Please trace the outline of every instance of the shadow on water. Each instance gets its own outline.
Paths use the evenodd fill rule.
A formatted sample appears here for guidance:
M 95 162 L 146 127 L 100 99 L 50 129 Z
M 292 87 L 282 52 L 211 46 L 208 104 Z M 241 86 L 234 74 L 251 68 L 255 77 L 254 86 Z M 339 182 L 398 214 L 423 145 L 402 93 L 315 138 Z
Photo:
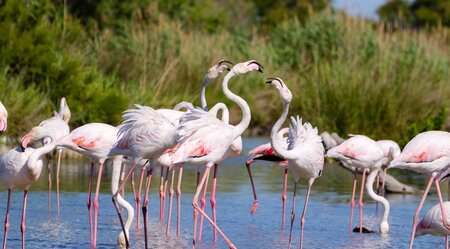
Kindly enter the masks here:
M 281 228 L 281 194 L 283 170 L 278 166 L 265 163 L 255 163 L 253 169 L 256 187 L 258 192 L 259 206 L 255 216 L 250 215 L 252 200 L 251 187 L 244 164 L 247 152 L 253 147 L 267 141 L 260 139 L 245 139 L 243 156 L 225 161 L 219 168 L 217 203 L 218 224 L 238 248 L 287 248 L 290 227 Z M 421 196 L 407 195 L 387 195 L 392 210 L 389 217 L 390 231 L 388 236 L 383 237 L 376 233 L 362 235 L 348 232 L 349 206 L 352 182 L 352 174 L 332 163 L 325 166 L 323 176 L 316 180 L 314 184 L 306 219 L 304 243 L 304 248 L 408 248 L 413 214 Z M 89 228 L 86 204 L 89 168 L 88 159 L 63 161 L 61 172 L 61 215 L 56 214 L 56 197 L 53 192 L 51 211 L 47 211 L 47 172 L 44 168 L 40 179 L 31 187 L 28 201 L 26 237 L 27 248 L 89 248 Z M 151 248 L 190 248 L 192 229 L 192 207 L 191 203 L 195 189 L 196 168 L 187 165 L 184 172 L 182 202 L 182 232 L 179 238 L 174 237 L 176 207 L 173 211 L 171 237 L 165 236 L 165 226 L 158 221 L 159 213 L 159 177 L 153 178 L 151 186 L 149 236 Z M 111 166 L 104 168 L 99 205 L 98 248 L 116 248 L 116 241 L 121 228 L 111 202 L 110 187 Z M 16 189 L 11 198 L 10 229 L 8 235 L 8 248 L 19 248 L 21 244 L 20 235 L 20 220 L 23 195 Z M 364 208 L 364 225 L 377 232 L 383 211 L 382 205 L 376 208 L 374 201 L 366 196 Z M 298 247 L 300 234 L 299 221 L 307 183 L 303 179 L 299 185 L 296 215 L 297 219 L 294 224 L 293 248 Z M 203 240 L 198 248 L 227 248 L 220 236 L 217 243 L 213 243 L 211 226 L 205 223 Z M 391 171 L 401 181 L 423 187 L 426 182 L 425 176 L 399 171 Z M 444 239 L 430 236 L 416 237 L 415 248 L 443 247 Z M 131 248 L 144 248 L 144 235 L 142 226 L 137 230 L 134 222 L 131 229 Z M 290 178 L 288 188 L 286 223 L 289 226 L 293 183 Z M 2 187 L 0 209 L 0 213 L 4 215 L 6 206 L 6 191 Z M 430 194 L 423 210 L 427 210 L 437 202 L 436 194 Z M 128 183 L 125 198 L 134 206 Z M 354 225 L 357 225 L 359 212 L 355 210 Z M 210 213 L 209 200 L 206 212 Z M 159 176 L 159 169 L 153 175 Z

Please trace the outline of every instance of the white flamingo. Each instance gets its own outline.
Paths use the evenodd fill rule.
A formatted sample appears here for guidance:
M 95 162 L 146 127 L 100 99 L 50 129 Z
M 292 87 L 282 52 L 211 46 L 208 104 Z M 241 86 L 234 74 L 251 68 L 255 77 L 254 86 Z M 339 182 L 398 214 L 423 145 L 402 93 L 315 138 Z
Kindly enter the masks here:
M 300 248 L 302 248 L 304 226 L 306 213 L 311 188 L 315 179 L 321 176 L 324 163 L 324 150 L 321 137 L 318 134 L 317 128 L 313 128 L 310 123 L 303 123 L 299 116 L 295 118 L 291 116 L 291 125 L 289 129 L 288 138 L 286 147 L 286 141 L 278 135 L 281 127 L 287 117 L 290 103 L 292 99 L 292 95 L 290 91 L 283 81 L 279 78 L 269 78 L 266 82 L 277 88 L 283 101 L 283 111 L 281 116 L 277 121 L 272 128 L 270 136 L 271 145 L 276 154 L 288 160 L 288 168 L 295 180 L 291 219 L 289 242 L 288 247 L 290 248 L 291 243 L 293 223 L 295 218 L 295 205 L 297 184 L 300 178 L 308 178 L 308 190 L 306 196 L 300 224 L 301 224 Z
M 222 90 L 227 97 L 239 105 L 243 113 L 243 117 L 239 124 L 235 126 L 225 123 L 202 109 L 195 109 L 187 112 L 181 119 L 180 124 L 177 129 L 178 143 L 172 156 L 172 164 L 188 163 L 204 165 L 206 164 L 206 168 L 202 179 L 198 185 L 196 193 L 192 202 L 194 209 L 194 222 L 193 247 L 195 247 L 196 240 L 197 220 L 198 211 L 215 227 L 231 248 L 236 248 L 222 231 L 218 227 L 215 223 L 198 205 L 198 201 L 199 195 L 204 186 L 209 174 L 211 167 L 221 161 L 226 154 L 234 140 L 240 136 L 249 125 L 251 116 L 249 106 L 242 98 L 231 92 L 228 88 L 228 82 L 232 77 L 254 71 L 258 71 L 262 72 L 262 66 L 257 62 L 252 60 L 245 62 L 236 64 L 224 78 L 222 85 Z
M 5 153 L 0 158 L 0 185 L 4 186 L 8 188 L 8 195 L 4 231 L 3 248 L 6 249 L 6 242 L 9 225 L 9 212 L 11 191 L 15 187 L 23 188 L 24 192 L 21 227 L 22 241 L 22 248 L 25 248 L 25 220 L 28 192 L 28 190 L 32 183 L 39 178 L 43 165 L 42 156 L 47 153 L 51 152 L 55 148 L 56 144 L 54 133 L 46 129 L 38 127 L 33 129 L 26 135 L 22 138 L 22 148 L 18 147 L 10 150 Z M 50 139 L 47 144 L 40 148 L 35 149 L 31 148 L 27 148 L 28 143 L 33 139 L 41 139 L 48 136 Z
M 448 242 L 447 238 L 450 234 L 450 230 L 443 224 L 443 220 L 442 215 L 440 204 L 438 203 L 428 210 L 421 221 L 417 224 L 415 237 L 429 234 L 435 236 L 445 237 L 446 248 L 448 248 Z M 450 221 L 448 218 L 450 215 L 450 202 L 447 201 L 443 203 L 445 213 L 447 218 L 447 225 Z

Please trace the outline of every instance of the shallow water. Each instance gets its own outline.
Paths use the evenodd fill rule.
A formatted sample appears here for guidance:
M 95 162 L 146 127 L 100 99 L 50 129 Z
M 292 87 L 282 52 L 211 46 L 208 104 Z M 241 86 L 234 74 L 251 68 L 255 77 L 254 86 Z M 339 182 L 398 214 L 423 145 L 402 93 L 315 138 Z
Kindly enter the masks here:
M 283 170 L 278 166 L 265 163 L 256 163 L 253 172 L 259 200 L 259 206 L 255 215 L 251 216 L 252 195 L 250 184 L 244 164 L 245 157 L 250 148 L 266 141 L 261 139 L 246 139 L 242 157 L 226 160 L 219 168 L 217 196 L 217 223 L 238 248 L 287 248 L 289 233 L 289 220 L 292 201 L 293 181 L 289 179 L 287 198 L 286 227 L 281 228 L 281 194 Z M 420 196 L 410 195 L 387 195 L 391 208 L 389 219 L 390 233 L 386 237 L 376 233 L 362 235 L 348 232 L 350 194 L 352 182 L 352 174 L 334 164 L 327 164 L 321 177 L 314 182 L 307 213 L 304 234 L 304 248 L 408 248 L 413 214 L 420 200 Z M 56 196 L 53 191 L 51 211 L 47 210 L 47 171 L 43 170 L 41 177 L 30 189 L 27 211 L 26 232 L 26 248 L 89 248 L 89 229 L 86 203 L 89 167 L 87 159 L 67 162 L 63 161 L 61 187 L 61 214 L 56 213 Z M 153 177 L 150 200 L 150 213 L 149 232 L 150 248 L 190 248 L 193 222 L 191 201 L 194 193 L 195 171 L 194 167 L 186 166 L 184 173 L 182 201 L 182 230 L 179 239 L 174 236 L 176 206 L 173 210 L 171 236 L 165 236 L 165 225 L 159 222 L 159 177 Z M 121 228 L 113 207 L 109 190 L 111 169 L 108 165 L 104 171 L 99 201 L 98 248 L 117 248 L 116 241 Z M 10 218 L 10 225 L 7 244 L 8 248 L 19 248 L 21 244 L 20 225 L 23 193 L 16 189 L 11 197 Z M 376 207 L 375 202 L 366 196 L 364 204 L 364 226 L 377 231 L 383 212 L 382 206 Z M 296 216 L 293 233 L 293 249 L 299 246 L 300 226 L 300 218 L 306 191 L 306 181 L 301 179 L 298 190 Z M 444 248 L 444 238 L 427 235 L 415 239 L 415 248 Z M 219 236 L 217 244 L 212 241 L 212 230 L 210 225 L 205 222 L 203 240 L 197 248 L 227 248 L 226 244 Z M 399 171 L 391 171 L 399 180 L 423 187 L 426 182 L 425 176 Z M 138 230 L 134 222 L 131 229 L 131 248 L 144 248 L 142 221 Z M 437 202 L 436 194 L 432 193 L 427 199 L 422 214 Z M 3 187 L 1 194 L 0 214 L 5 214 L 7 192 Z M 134 206 L 129 186 L 125 198 Z M 355 209 L 354 226 L 359 222 L 359 211 Z M 209 196 L 206 211 L 210 213 Z M 153 174 L 159 176 L 159 170 Z

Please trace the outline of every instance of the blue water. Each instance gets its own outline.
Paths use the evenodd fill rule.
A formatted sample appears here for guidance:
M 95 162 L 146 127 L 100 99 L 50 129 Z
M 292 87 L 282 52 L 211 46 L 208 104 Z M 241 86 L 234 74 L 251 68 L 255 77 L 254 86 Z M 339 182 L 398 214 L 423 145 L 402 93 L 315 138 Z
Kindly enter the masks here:
M 286 227 L 281 228 L 281 194 L 283 170 L 278 166 L 265 163 L 256 164 L 253 168 L 256 187 L 258 192 L 259 206 L 255 216 L 250 215 L 252 200 L 251 189 L 244 163 L 246 153 L 250 148 L 266 141 L 259 139 L 246 139 L 243 156 L 224 162 L 219 168 L 217 200 L 217 223 L 238 248 L 287 248 L 289 233 L 289 220 L 292 202 L 293 180 L 289 179 L 287 198 Z M 352 180 L 352 174 L 334 164 L 326 164 L 323 175 L 314 184 L 307 213 L 304 237 L 304 248 L 408 248 L 412 221 L 412 216 L 420 200 L 420 196 L 391 194 L 387 196 L 391 206 L 391 210 L 389 218 L 390 232 L 386 237 L 377 233 L 361 234 L 348 232 L 350 195 Z M 89 248 L 89 230 L 87 210 L 86 206 L 88 170 L 87 159 L 65 162 L 62 171 L 61 214 L 56 213 L 56 198 L 53 191 L 51 211 L 47 207 L 47 171 L 44 169 L 40 179 L 30 189 L 28 201 L 26 227 L 26 248 Z M 186 166 L 184 174 L 182 201 L 181 235 L 178 239 L 174 236 L 175 230 L 176 206 L 173 210 L 171 236 L 165 236 L 165 224 L 159 223 L 159 177 L 153 177 L 150 200 L 149 244 L 151 248 L 190 248 L 193 225 L 193 209 L 191 203 L 194 194 L 195 172 L 194 167 Z M 99 201 L 98 248 L 117 248 L 116 241 L 121 229 L 112 204 L 109 189 L 111 170 L 107 168 L 103 177 Z M 19 248 L 21 244 L 20 223 L 23 193 L 18 189 L 13 192 L 10 210 L 10 225 L 7 244 L 7 248 Z M 377 231 L 383 210 L 382 206 L 376 207 L 375 202 L 365 196 L 363 225 Z M 296 217 L 293 233 L 293 248 L 298 248 L 300 233 L 300 218 L 306 191 L 306 180 L 301 180 L 298 191 Z M 217 243 L 213 242 L 211 226 L 205 222 L 202 242 L 198 243 L 198 248 L 228 248 L 219 235 Z M 416 237 L 415 248 L 444 248 L 444 238 L 428 236 Z M 427 182 L 424 177 L 416 174 L 399 171 L 392 171 L 399 179 L 422 187 Z M 137 229 L 134 222 L 131 229 L 130 248 L 144 248 L 143 228 Z M 432 193 L 427 199 L 422 214 L 437 202 L 436 194 Z M 6 206 L 6 192 L 3 188 L 1 193 L 0 214 L 4 215 Z M 359 223 L 359 214 L 356 206 L 354 220 L 354 226 Z M 134 206 L 129 187 L 125 197 Z M 210 213 L 209 197 L 208 195 L 206 212 Z

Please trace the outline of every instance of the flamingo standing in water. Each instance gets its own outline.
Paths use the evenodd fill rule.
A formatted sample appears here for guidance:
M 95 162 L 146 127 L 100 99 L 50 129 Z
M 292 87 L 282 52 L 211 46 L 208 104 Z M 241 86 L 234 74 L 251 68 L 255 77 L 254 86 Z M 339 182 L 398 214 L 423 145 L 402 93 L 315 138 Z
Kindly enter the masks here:
M 363 228 L 362 223 L 363 196 L 365 176 L 368 170 L 370 170 L 366 185 L 366 189 L 370 197 L 376 201 L 382 203 L 384 207 L 384 212 L 382 220 L 380 224 L 379 230 L 381 234 L 387 234 L 389 230 L 388 217 L 390 208 L 389 203 L 385 198 L 374 193 L 373 189 L 373 185 L 375 178 L 379 172 L 383 163 L 384 157 L 384 153 L 379 144 L 366 136 L 360 135 L 355 135 L 350 138 L 339 145 L 330 149 L 326 154 L 326 156 L 339 160 L 350 166 L 355 167 L 355 177 L 352 194 L 350 221 L 349 229 L 351 230 L 353 215 L 354 199 L 356 184 L 356 175 L 357 169 L 362 169 L 363 173 L 359 200 L 360 222 L 359 232 L 362 233 Z
M 450 163 L 450 133 L 442 131 L 428 131 L 419 134 L 409 141 L 399 156 L 398 156 L 392 160 L 388 168 L 396 168 L 413 170 L 420 173 L 431 174 L 431 176 L 413 219 L 413 226 L 410 244 L 410 249 L 412 249 L 420 212 L 433 182 L 435 184 L 438 194 L 441 209 L 443 225 L 450 230 L 450 223 L 447 222 L 445 209 L 440 189 L 439 182 L 445 178 L 448 174 L 450 169 L 448 166 Z
M 60 108 L 59 112 L 54 111 L 54 116 L 41 122 L 39 126 L 53 131 L 55 135 L 55 139 L 58 140 L 70 133 L 70 129 L 68 125 L 71 115 L 66 99 L 63 97 L 60 102 Z M 59 189 L 60 178 L 59 174 L 60 170 L 61 156 L 63 148 L 60 146 L 56 146 L 57 156 L 56 182 L 57 198 L 57 209 L 58 215 L 60 212 L 60 198 Z M 51 171 L 51 167 L 49 161 L 47 166 L 48 172 L 48 210 L 50 210 L 51 198 L 51 190 L 52 184 Z M 43 143 L 48 143 L 44 138 Z
M 4 132 L 7 128 L 7 121 L 8 113 L 5 107 L 1 101 L 0 102 L 0 133 Z
M 28 190 L 32 183 L 39 178 L 43 165 L 42 156 L 47 153 L 51 152 L 55 148 L 56 142 L 54 133 L 48 130 L 39 127 L 31 130 L 28 134 L 23 137 L 22 142 L 23 148 L 17 147 L 6 152 L 0 159 L 0 184 L 8 188 L 8 193 L 6 213 L 4 229 L 3 248 L 5 249 L 9 224 L 9 216 L 10 198 L 13 187 L 19 187 L 24 189 L 24 193 L 21 228 L 22 240 L 22 249 L 25 248 L 25 220 L 28 192 Z M 32 138 L 41 139 L 48 136 L 50 139 L 46 145 L 38 149 L 26 148 Z
M 287 182 L 288 172 L 288 167 L 287 169 L 288 162 L 287 160 L 277 155 L 272 148 L 270 143 L 266 143 L 258 146 L 252 149 L 249 153 L 249 159 L 245 161 L 246 166 L 249 176 L 252 188 L 254 199 L 251 211 L 252 216 L 255 213 L 258 206 L 258 201 L 255 188 L 250 166 L 256 161 L 267 161 L 276 163 L 284 168 L 284 177 L 282 193 L 282 227 L 284 227 L 285 219 L 286 195 Z M 279 131 L 278 135 L 282 138 L 289 132 L 289 128 L 284 128 Z M 286 147 L 287 149 L 287 142 L 286 140 Z M 287 140 L 287 137 L 283 139 Z
M 446 238 L 446 248 L 448 248 L 448 243 L 447 238 L 450 234 L 450 230 L 443 224 L 443 220 L 442 215 L 440 204 L 438 203 L 431 208 L 425 215 L 423 219 L 417 224 L 415 237 L 416 237 L 428 234 L 435 236 L 440 236 Z M 450 221 L 448 218 L 450 215 L 450 201 L 443 202 L 444 209 L 447 219 L 447 225 Z
M 90 230 L 90 238 L 91 246 L 96 247 L 97 229 L 98 203 L 98 198 L 104 162 L 108 159 L 111 158 L 113 162 L 113 168 L 118 167 L 119 172 L 122 159 L 122 156 L 110 156 L 109 154 L 110 150 L 118 140 L 117 136 L 118 128 L 107 124 L 99 123 L 90 123 L 75 129 L 68 135 L 60 139 L 57 145 L 73 150 L 88 157 L 90 161 L 90 171 L 88 192 L 87 203 L 89 216 Z M 95 163 L 99 163 L 98 170 L 98 174 L 94 200 L 93 204 L 94 214 L 94 220 L 92 225 L 91 201 L 92 179 Z M 128 246 L 128 235 L 126 230 L 124 237 L 125 242 Z M 128 213 L 128 218 L 130 218 L 130 213 Z M 124 239 L 120 239 L 122 244 Z M 131 214 L 132 217 L 135 214 Z M 119 199 L 116 194 L 117 199 Z
M 266 82 L 277 88 L 283 102 L 283 111 L 281 116 L 277 121 L 272 128 L 270 136 L 271 145 L 275 153 L 288 161 L 288 168 L 291 172 L 295 181 L 292 207 L 290 232 L 288 248 L 290 248 L 292 236 L 293 223 L 295 218 L 295 205 L 297 184 L 301 176 L 308 179 L 308 190 L 306 196 L 300 224 L 301 224 L 300 248 L 302 248 L 304 226 L 306 213 L 311 188 L 315 179 L 321 176 L 324 163 L 324 150 L 321 137 L 318 134 L 317 128 L 313 128 L 310 123 L 302 123 L 301 119 L 297 116 L 296 118 L 291 117 L 292 122 L 289 129 L 287 141 L 279 136 L 280 129 L 288 114 L 290 103 L 292 99 L 292 95 L 290 91 L 283 81 L 279 78 L 269 78 Z
M 222 89 L 225 95 L 231 100 L 238 104 L 242 111 L 243 117 L 239 124 L 235 126 L 226 123 L 205 111 L 200 109 L 195 109 L 187 112 L 183 116 L 177 129 L 177 144 L 171 157 L 173 164 L 187 163 L 198 164 L 202 165 L 207 164 L 202 178 L 197 187 L 196 193 L 192 202 L 194 209 L 194 217 L 193 248 L 196 244 L 197 217 L 199 212 L 205 217 L 222 236 L 231 248 L 236 248 L 233 244 L 211 218 L 198 206 L 198 198 L 209 176 L 210 168 L 222 160 L 226 154 L 234 140 L 238 138 L 245 130 L 249 125 L 251 116 L 249 107 L 245 100 L 233 93 L 228 88 L 228 82 L 232 77 L 254 71 L 258 71 L 262 72 L 262 66 L 257 62 L 253 60 L 236 64 L 224 78 L 222 85 Z

